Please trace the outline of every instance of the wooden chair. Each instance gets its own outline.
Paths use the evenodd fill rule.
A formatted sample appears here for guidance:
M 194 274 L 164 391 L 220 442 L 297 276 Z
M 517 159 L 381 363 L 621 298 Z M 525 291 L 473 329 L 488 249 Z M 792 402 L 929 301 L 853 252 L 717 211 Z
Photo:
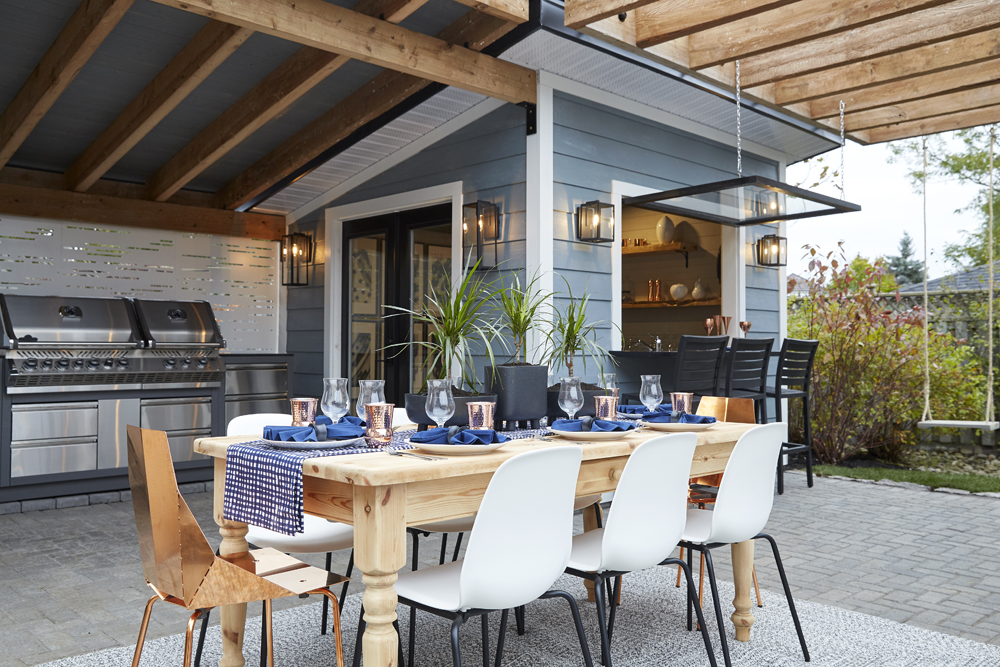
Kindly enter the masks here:
M 133 667 L 138 666 L 153 605 L 158 599 L 193 611 L 186 628 L 184 667 L 190 667 L 194 624 L 209 610 L 217 606 L 263 601 L 267 642 L 267 666 L 273 667 L 273 651 L 271 615 L 273 599 L 310 594 L 324 595 L 331 600 L 338 667 L 343 667 L 342 641 L 337 597 L 326 587 L 344 582 L 345 578 L 311 566 L 272 549 L 261 549 L 223 557 L 216 555 L 178 489 L 165 432 L 128 427 L 128 457 L 129 477 L 144 575 L 154 594 L 147 602 L 133 659 Z
M 698 415 L 715 417 L 718 421 L 738 423 L 756 423 L 757 419 L 755 402 L 753 398 L 707 397 L 702 398 L 696 411 Z M 703 508 L 708 504 L 713 504 L 723 475 L 720 473 L 715 475 L 693 478 L 688 499 L 690 504 L 696 504 Z M 699 571 L 699 606 L 703 600 L 705 560 L 702 554 Z M 752 572 L 758 607 L 763 607 L 754 567 Z M 679 567 L 676 586 L 680 588 L 682 571 Z M 685 548 L 681 547 L 678 558 L 683 560 Z

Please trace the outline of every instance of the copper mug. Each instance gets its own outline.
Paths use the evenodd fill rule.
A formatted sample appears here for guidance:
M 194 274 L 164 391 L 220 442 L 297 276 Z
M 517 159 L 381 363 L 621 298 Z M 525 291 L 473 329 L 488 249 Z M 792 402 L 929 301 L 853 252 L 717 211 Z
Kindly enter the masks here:
M 614 421 L 617 415 L 618 397 L 615 395 L 609 395 L 605 396 L 595 396 L 595 419 L 608 420 Z
M 692 412 L 693 400 L 693 393 L 683 392 L 671 392 L 670 394 L 672 411 L 677 412 L 691 414 Z
M 312 425 L 315 421 L 316 412 L 318 404 L 318 399 L 314 398 L 290 398 L 292 421 L 292 426 L 302 427 Z
M 391 441 L 393 432 L 392 427 L 394 404 L 388 403 L 366 403 L 365 407 L 366 417 L 366 436 L 371 440 L 373 445 L 385 445 Z
M 494 426 L 494 420 L 495 402 L 469 402 L 467 404 L 470 429 L 489 430 L 493 430 Z

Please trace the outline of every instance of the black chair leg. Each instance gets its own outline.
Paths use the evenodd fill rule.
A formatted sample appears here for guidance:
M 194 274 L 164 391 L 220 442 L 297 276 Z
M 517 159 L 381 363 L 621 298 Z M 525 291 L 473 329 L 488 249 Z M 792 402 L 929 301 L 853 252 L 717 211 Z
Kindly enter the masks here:
M 363 605 L 359 613 L 359 621 L 356 636 L 354 652 L 352 662 L 352 667 L 360 667 L 362 656 L 362 644 L 363 636 L 366 625 L 364 618 L 364 609 Z
M 348 593 L 349 581 L 345 581 L 343 585 L 341 595 L 337 605 L 341 613 Z M 348 564 L 345 575 L 349 580 L 353 571 L 354 563 L 354 550 L 352 548 Z
M 455 548 L 453 554 L 452 562 L 457 561 L 459 555 L 463 537 L 464 533 L 461 532 L 457 535 Z
M 267 621 L 266 614 L 266 602 L 261 603 L 265 605 L 262 609 L 261 620 L 261 640 L 260 663 L 260 667 L 267 667 L 267 642 L 268 640 L 266 630 Z
M 804 404 L 803 409 L 804 413 L 805 443 L 807 447 L 806 454 L 807 476 L 807 487 L 813 488 L 813 480 L 812 461 L 813 457 L 812 450 L 811 425 L 811 413 L 809 403 L 809 397 L 807 396 L 802 399 Z
M 451 630 L 451 643 L 453 658 L 453 667 L 461 667 L 461 662 L 459 640 L 459 633 L 463 620 L 461 616 L 454 619 Z
M 504 609 L 501 615 L 500 628 L 498 636 L 495 658 L 494 667 L 501 667 L 502 655 L 504 647 L 506 631 L 509 613 L 509 609 Z
M 799 619 L 795 607 L 794 602 L 776 543 L 773 537 L 767 534 L 761 533 L 756 536 L 752 539 L 763 539 L 767 540 L 771 547 L 782 583 L 788 605 L 803 653 L 806 662 L 810 662 L 810 656 L 808 651 Z
M 396 631 L 397 635 L 397 665 L 401 667 L 405 663 L 403 652 L 401 634 L 400 627 L 397 619 L 393 621 L 393 626 Z
M 554 597 L 559 597 L 567 601 L 571 609 L 576 627 L 586 667 L 593 667 L 593 661 L 586 638 L 584 629 L 576 600 L 567 592 L 559 590 L 551 590 L 540 596 L 541 599 L 546 599 Z M 496 667 L 500 667 L 498 662 Z
M 610 610 L 608 626 L 608 637 L 610 642 L 613 637 L 613 632 L 618 604 L 617 600 L 621 590 L 622 580 L 622 576 L 617 576 L 615 580 L 613 591 L 610 600 Z
M 518 636 L 523 636 L 525 633 L 525 606 L 520 606 L 515 609 L 515 617 L 517 632 Z
M 439 561 L 440 566 L 445 564 L 446 553 L 448 538 L 448 533 L 442 533 L 441 546 Z
M 321 625 L 321 635 L 327 634 L 327 628 L 329 608 L 329 598 L 323 594 Z M 327 551 L 326 558 L 326 569 L 329 573 L 332 568 L 332 553 Z
M 786 455 L 783 446 L 779 451 L 779 455 L 777 463 L 777 472 L 776 476 L 777 482 L 777 491 L 778 495 L 783 495 L 784 489 L 783 477 L 784 467 L 784 458 Z
M 606 667 L 612 667 L 610 653 L 609 638 L 605 613 L 605 594 L 603 578 L 598 577 L 594 584 L 594 591 L 596 602 L 596 607 L 601 643 L 601 662 Z
M 206 609 L 203 614 L 199 637 L 197 645 L 196 652 L 194 659 L 194 666 L 199 667 L 208 626 L 210 613 L 211 609 Z
M 724 623 L 721 605 L 713 563 L 709 549 L 706 548 L 701 550 L 705 557 L 707 572 L 709 578 L 710 588 L 712 593 L 715 612 L 720 635 L 720 642 L 722 647 L 724 660 L 726 667 L 731 667 L 731 662 L 726 631 L 726 627 Z
M 416 607 L 410 607 L 409 629 L 408 642 L 408 667 L 413 667 L 415 660 L 415 645 L 416 619 L 417 611 Z
M 696 603 L 694 606 L 697 614 L 698 623 L 702 634 L 711 667 L 717 667 L 717 663 L 703 614 L 702 606 Z M 688 593 L 689 599 L 696 598 L 697 594 L 694 584 L 693 577 L 691 570 L 683 560 L 679 559 L 669 559 L 660 565 L 678 565 L 682 570 L 686 577 Z
M 489 650 L 490 646 L 489 637 L 489 627 L 488 614 L 481 614 L 481 632 L 483 667 L 490 667 L 490 659 Z
M 598 529 L 603 527 L 603 513 L 602 508 L 599 501 L 593 505 L 593 507 L 595 512 L 597 525 Z
M 687 630 L 692 631 L 692 610 L 693 602 L 697 596 L 690 591 L 692 590 L 688 590 L 687 599 Z M 691 571 L 693 566 L 693 555 L 694 549 L 688 548 L 687 561 L 688 570 Z

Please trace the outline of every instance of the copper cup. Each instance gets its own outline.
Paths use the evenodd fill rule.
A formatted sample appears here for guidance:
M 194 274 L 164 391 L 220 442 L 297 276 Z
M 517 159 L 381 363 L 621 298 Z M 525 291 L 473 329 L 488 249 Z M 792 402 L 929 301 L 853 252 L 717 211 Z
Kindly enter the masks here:
M 388 444 L 392 438 L 392 422 L 393 418 L 394 404 L 386 403 L 367 403 L 365 406 L 367 427 L 366 428 L 366 436 L 373 441 L 371 444 L 381 445 Z
M 312 425 L 315 421 L 318 399 L 314 398 L 290 398 L 292 421 L 292 426 L 307 426 Z
M 491 402 L 470 402 L 467 404 L 470 429 L 492 430 L 494 427 L 494 417 L 495 403 Z
M 615 421 L 617 414 L 618 397 L 613 395 L 595 396 L 595 419 Z
M 681 392 L 670 392 L 672 412 L 688 413 L 692 413 L 693 397 L 693 393 Z

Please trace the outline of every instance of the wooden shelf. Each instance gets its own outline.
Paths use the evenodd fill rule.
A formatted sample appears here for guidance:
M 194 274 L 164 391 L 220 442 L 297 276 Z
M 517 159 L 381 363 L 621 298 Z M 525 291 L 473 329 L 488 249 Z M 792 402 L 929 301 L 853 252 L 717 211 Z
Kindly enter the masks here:
M 698 246 L 693 244 L 686 244 L 679 242 L 670 242 L 672 243 L 654 244 L 643 246 L 638 246 L 622 247 L 622 255 L 656 254 L 670 252 L 675 252 L 684 253 L 693 252 L 698 250 Z
M 665 308 L 688 307 L 717 306 L 721 306 L 721 298 L 697 300 L 690 299 L 679 301 L 644 302 L 632 303 L 622 303 L 622 308 L 628 309 L 635 308 Z

